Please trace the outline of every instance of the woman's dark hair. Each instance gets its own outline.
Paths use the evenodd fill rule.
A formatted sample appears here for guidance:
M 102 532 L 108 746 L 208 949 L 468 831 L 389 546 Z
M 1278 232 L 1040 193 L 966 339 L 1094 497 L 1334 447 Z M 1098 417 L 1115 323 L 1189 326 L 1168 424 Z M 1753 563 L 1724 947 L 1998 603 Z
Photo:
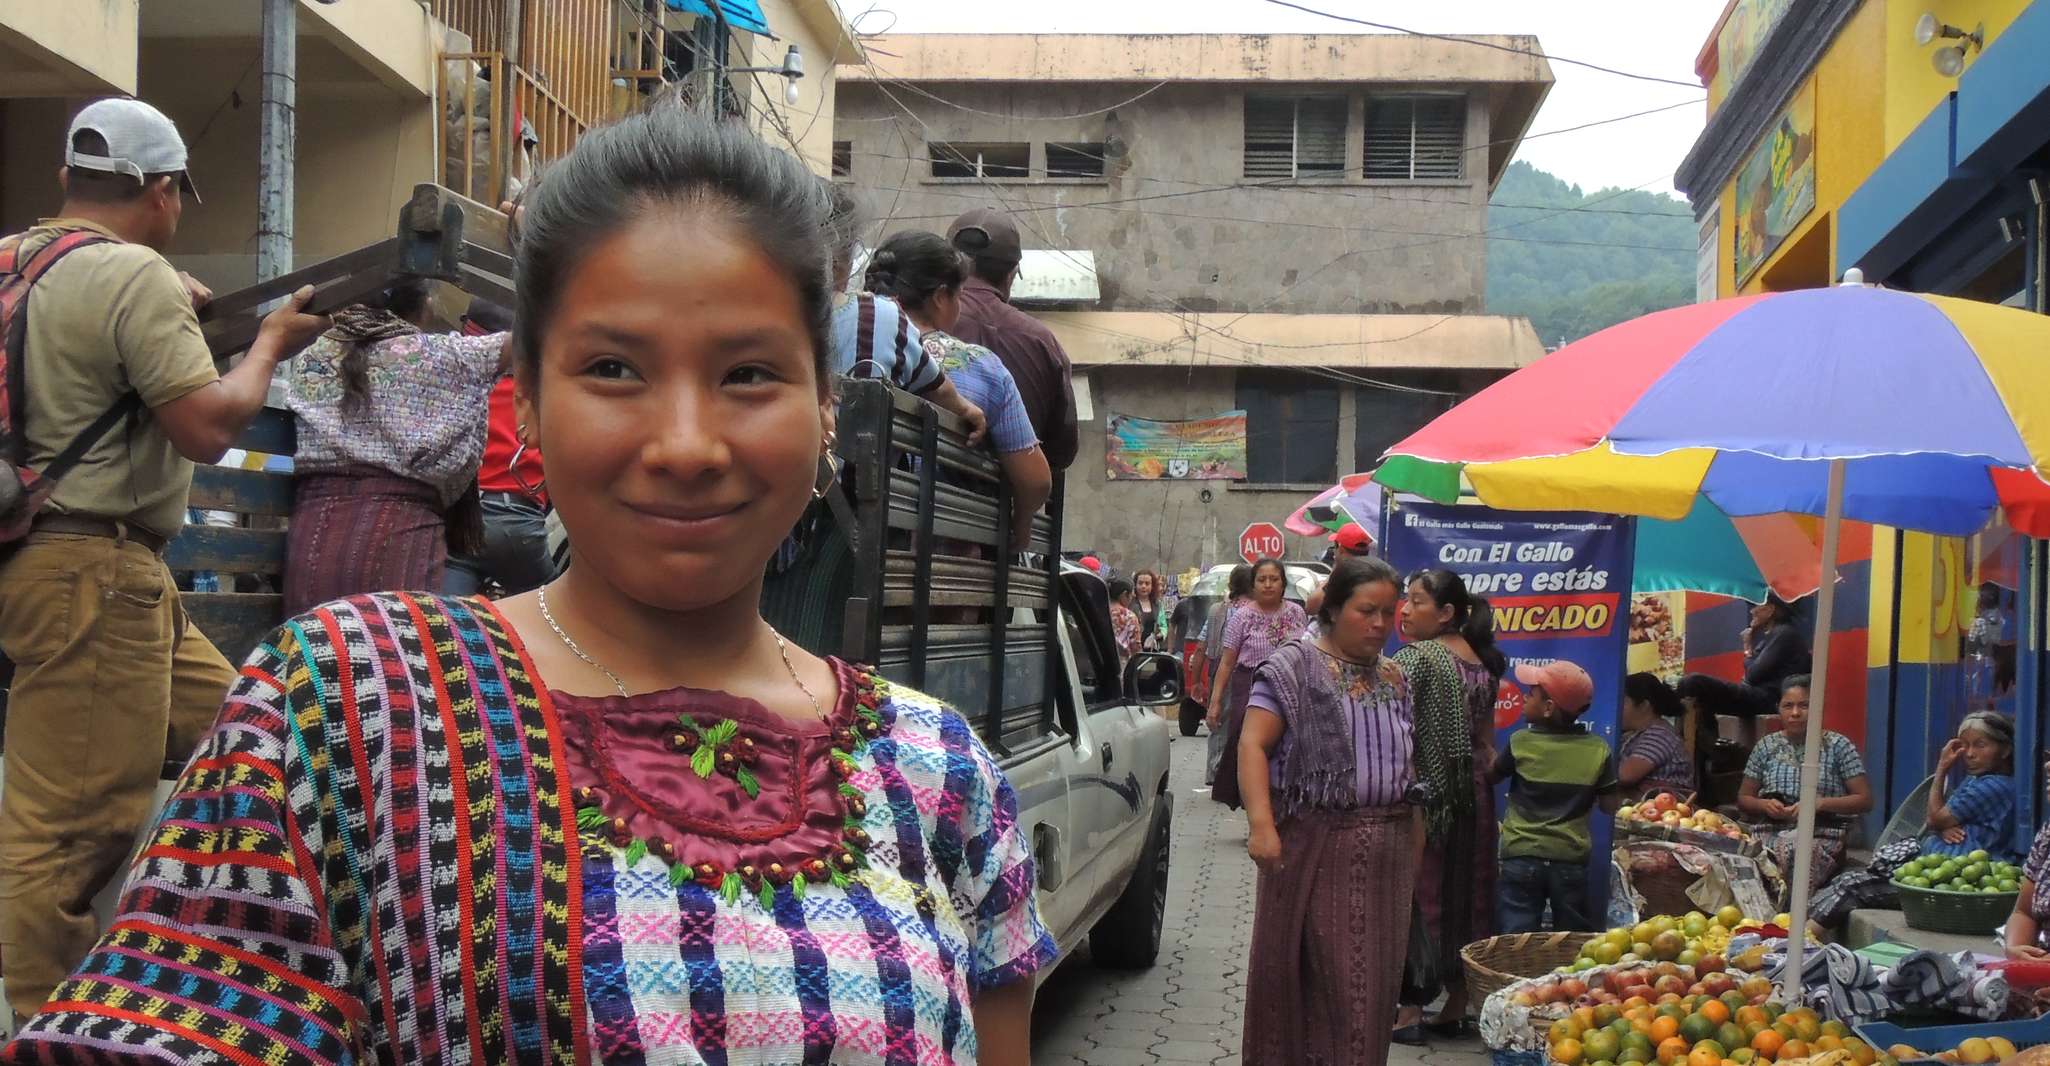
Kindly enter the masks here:
M 1385 581 L 1400 592 L 1402 586 L 1395 570 L 1383 560 L 1372 557 L 1353 556 L 1341 559 L 1335 566 L 1325 585 L 1323 601 L 1318 613 L 1318 619 L 1326 627 L 1333 625 L 1336 615 L 1362 586 Z
M 1498 679 L 1507 671 L 1507 658 L 1495 644 L 1493 612 L 1487 600 L 1471 594 L 1462 577 L 1457 573 L 1445 568 L 1428 568 L 1411 574 L 1404 585 L 1421 583 L 1435 602 L 1453 608 L 1452 625 L 1468 643 L 1486 669 Z
M 864 287 L 868 292 L 890 296 L 908 310 L 923 310 L 936 292 L 957 290 L 967 277 L 963 257 L 939 235 L 922 231 L 904 231 L 891 236 L 875 251 L 866 268 Z
M 1807 690 L 1812 689 L 1812 675 L 1803 673 L 1791 675 L 1785 678 L 1780 685 L 1780 695 L 1784 696 L 1787 692 L 1797 688 Z
M 1625 684 L 1625 694 L 1629 700 L 1649 703 L 1657 714 L 1664 717 L 1677 717 L 1683 714 L 1685 708 L 1677 692 L 1656 675 L 1648 672 L 1638 672 L 1628 675 Z
M 1112 578 L 1108 583 L 1108 594 L 1111 602 L 1120 602 L 1128 595 L 1132 594 L 1134 590 L 1133 584 L 1122 578 Z
M 339 364 L 339 372 L 343 389 L 343 407 L 352 411 L 360 408 L 369 400 L 368 351 L 378 338 L 356 337 L 349 345 Z M 430 291 L 428 280 L 414 275 L 397 279 L 370 302 L 374 307 L 412 323 L 419 318 L 427 307 Z
M 827 386 L 831 249 L 828 187 L 791 155 L 771 147 L 737 123 L 712 122 L 669 105 L 636 113 L 583 135 L 568 154 L 547 168 L 526 196 L 515 259 L 518 282 L 517 335 L 527 340 L 519 348 L 522 372 L 535 379 L 543 343 L 571 274 L 597 244 L 636 222 L 654 207 L 686 208 L 718 214 L 768 258 L 797 291 L 821 389 Z
M 1794 620 L 1794 609 L 1790 603 L 1775 593 L 1769 593 L 1764 605 L 1774 611 L 1775 624 L 1792 624 Z
M 1242 563 L 1234 566 L 1230 572 L 1227 585 L 1227 599 L 1247 598 L 1252 594 L 1254 569 L 1251 565 Z

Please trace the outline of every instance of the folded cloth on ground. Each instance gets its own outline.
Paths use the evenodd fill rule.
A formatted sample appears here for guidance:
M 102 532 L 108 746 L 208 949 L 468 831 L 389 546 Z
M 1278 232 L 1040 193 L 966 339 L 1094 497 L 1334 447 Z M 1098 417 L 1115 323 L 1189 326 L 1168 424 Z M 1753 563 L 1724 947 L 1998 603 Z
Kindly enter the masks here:
M 1802 976 L 1803 1003 L 1814 1008 L 1826 1019 L 1836 1020 L 1854 1026 L 1877 1019 L 1893 1008 L 1883 991 L 1877 969 L 1870 961 L 1840 944 L 1812 945 L 1803 954 Z M 1767 974 L 1776 987 L 1782 983 L 1786 965 L 1785 940 L 1775 941 L 1777 954 L 1767 954 Z
M 1942 1008 L 1986 1020 L 1997 1020 L 2005 1015 L 2010 997 L 2010 987 L 2001 972 L 1981 969 L 1973 952 L 1968 951 L 1946 954 L 1923 950 L 1904 957 L 1881 977 L 1882 992 L 1898 1009 L 1912 1007 Z

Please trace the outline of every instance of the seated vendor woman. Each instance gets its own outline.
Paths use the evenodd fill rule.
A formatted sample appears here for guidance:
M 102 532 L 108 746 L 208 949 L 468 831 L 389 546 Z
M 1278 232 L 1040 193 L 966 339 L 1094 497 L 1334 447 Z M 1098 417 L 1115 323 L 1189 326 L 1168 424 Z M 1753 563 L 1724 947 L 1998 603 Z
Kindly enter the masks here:
M 2017 959 L 2050 959 L 2050 950 L 2046 950 L 2046 926 L 2050 926 L 2050 824 L 2046 824 L 2037 834 L 2023 866 L 2023 874 L 2014 908 L 2004 928 L 2007 956 Z M 2050 760 L 2042 765 L 2043 780 L 2050 783 Z
M 2013 722 L 1994 711 L 1980 711 L 1966 717 L 1955 736 L 1942 750 L 1928 796 L 1927 831 L 1922 841 L 1922 851 L 1961 856 L 1980 849 L 2002 858 L 2011 858 L 2017 800 L 2012 778 Z M 1962 767 L 1964 778 L 1951 788 L 1951 770 Z
M 1648 796 L 1667 791 L 1683 799 L 1697 790 L 1694 764 L 1677 729 L 1667 719 L 1679 715 L 1683 708 L 1676 692 L 1654 674 L 1641 672 L 1626 677 L 1622 716 L 1623 735 L 1619 745 L 1618 779 L 1627 795 Z
M 1737 805 L 1749 819 L 1766 823 L 1754 836 L 1769 849 L 1790 881 L 1793 875 L 1801 771 L 1810 707 L 1810 676 L 1803 674 L 1789 677 L 1783 684 L 1778 709 L 1782 731 L 1759 740 L 1746 765 Z M 1845 736 L 1825 728 L 1821 737 L 1815 828 L 1810 875 L 1810 888 L 1825 884 L 1837 871 L 1843 859 L 1849 828 L 1856 817 L 1873 809 L 1872 793 L 1860 753 Z

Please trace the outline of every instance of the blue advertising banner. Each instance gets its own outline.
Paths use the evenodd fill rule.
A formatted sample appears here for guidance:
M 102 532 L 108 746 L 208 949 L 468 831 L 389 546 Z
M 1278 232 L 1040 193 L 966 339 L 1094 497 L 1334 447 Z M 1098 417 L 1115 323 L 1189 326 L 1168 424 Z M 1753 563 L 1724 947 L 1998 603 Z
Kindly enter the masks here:
M 1630 517 L 1576 512 L 1501 511 L 1485 507 L 1403 503 L 1388 518 L 1384 557 L 1402 574 L 1441 566 L 1461 575 L 1472 593 L 1489 599 L 1498 643 L 1511 665 L 1567 659 L 1587 670 L 1595 685 L 1594 699 L 1581 722 L 1613 747 L 1616 743 L 1627 650 L 1635 527 Z M 1598 810 L 1593 817 L 1594 848 L 1590 859 L 1591 913 L 1606 913 L 1611 819 Z M 1506 746 L 1510 734 L 1523 726 L 1521 689 L 1505 678 L 1495 717 L 1497 751 Z M 1498 812 L 1507 790 L 1497 788 Z

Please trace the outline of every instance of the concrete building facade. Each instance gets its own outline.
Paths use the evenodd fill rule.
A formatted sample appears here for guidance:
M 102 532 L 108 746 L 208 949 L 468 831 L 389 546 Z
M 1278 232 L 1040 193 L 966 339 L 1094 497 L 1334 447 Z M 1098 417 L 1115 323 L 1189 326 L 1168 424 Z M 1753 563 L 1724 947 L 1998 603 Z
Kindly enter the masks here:
M 1527 321 L 1485 315 L 1485 239 L 1487 199 L 1550 86 L 1551 71 L 1530 38 L 1434 39 L 1402 36 L 950 35 L 871 39 L 868 61 L 840 70 L 833 173 L 863 192 L 880 237 L 909 227 L 939 231 L 969 207 L 1001 207 L 1017 220 L 1028 252 L 1017 301 L 1049 322 L 1073 359 L 1083 447 L 1067 478 L 1066 545 L 1103 553 L 1121 567 L 1180 569 L 1230 560 L 1246 524 L 1282 520 L 1309 495 L 1374 462 L 1381 450 L 1461 397 L 1543 352 Z M 1244 410 L 1247 477 L 1232 480 L 1112 479 L 1106 471 L 1107 423 L 1114 416 L 1172 421 L 1201 419 Z M 1296 538 L 1290 556 L 1315 557 L 1323 543 Z

